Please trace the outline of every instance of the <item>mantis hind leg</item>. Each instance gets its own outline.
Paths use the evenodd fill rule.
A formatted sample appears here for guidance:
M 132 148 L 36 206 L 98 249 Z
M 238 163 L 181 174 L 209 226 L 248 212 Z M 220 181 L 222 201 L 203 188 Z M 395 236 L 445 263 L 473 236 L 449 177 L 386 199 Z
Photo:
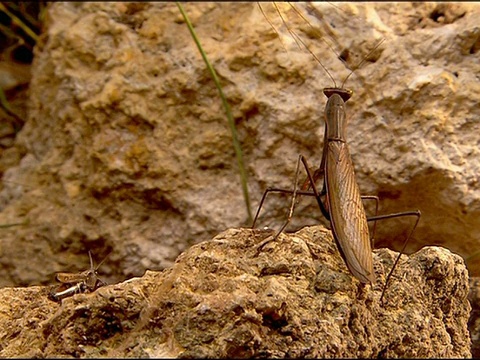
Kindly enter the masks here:
M 367 221 L 374 221 L 387 219 L 399 217 L 410 216 L 415 216 L 416 220 L 413 226 L 405 240 L 401 250 L 394 263 L 386 279 L 384 287 L 380 299 L 380 301 L 382 304 L 384 295 L 391 277 L 395 268 L 399 261 L 401 256 L 404 252 L 408 242 L 416 228 L 419 222 L 421 215 L 420 209 L 413 211 L 408 211 L 389 214 L 383 215 L 377 215 L 367 218 Z
M 287 218 L 284 224 L 273 238 L 269 238 L 258 245 L 257 254 L 260 252 L 264 245 L 271 241 L 276 240 L 282 231 L 285 229 L 292 219 L 298 195 L 305 196 L 315 196 L 323 214 L 329 219 L 329 214 L 320 197 L 325 194 L 325 189 L 319 192 L 315 184 L 315 177 L 318 177 L 323 170 L 319 169 L 312 175 L 306 159 L 303 155 L 299 155 L 297 162 L 295 175 L 294 186 L 293 190 L 277 188 L 268 188 L 263 195 L 253 222 L 252 228 L 254 228 L 261 209 L 268 193 L 273 192 L 287 193 L 292 194 L 291 204 L 288 211 Z M 302 162 L 308 177 L 301 188 L 303 189 L 307 188 L 307 186 L 313 190 L 312 192 L 309 191 L 297 190 L 297 187 L 300 169 L 300 162 Z

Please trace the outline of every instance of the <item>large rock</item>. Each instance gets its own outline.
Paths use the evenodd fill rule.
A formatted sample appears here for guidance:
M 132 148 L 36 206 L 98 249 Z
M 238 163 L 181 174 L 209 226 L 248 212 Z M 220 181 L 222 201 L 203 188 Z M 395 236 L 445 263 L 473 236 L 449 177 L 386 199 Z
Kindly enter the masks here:
M 480 278 L 476 277 L 472 277 L 470 280 L 470 289 L 468 298 L 472 308 L 468 325 L 469 331 L 471 335 L 472 343 L 472 358 L 480 358 Z
M 19 165 L 5 172 L 1 203 L 0 224 L 28 222 L 26 226 L 3 229 L 0 241 L 0 285 L 50 283 L 55 271 L 77 270 L 83 267 L 89 249 L 99 260 L 113 249 L 104 270 L 111 282 L 142 274 L 145 270 L 169 267 L 180 252 L 226 228 L 249 225 L 230 133 L 218 93 L 175 3 L 71 3 L 51 4 L 46 33 L 37 51 L 33 67 L 28 121 L 16 141 L 24 156 Z M 478 5 L 421 3 L 331 5 L 318 2 L 306 8 L 296 4 L 312 28 L 290 8 L 283 9 L 287 23 L 310 47 L 339 84 L 350 72 L 319 36 L 323 36 L 352 68 L 384 37 L 385 41 L 371 59 L 350 77 L 346 85 L 354 90 L 354 97 L 348 102 L 350 147 L 362 193 L 381 195 L 380 213 L 420 209 L 423 215 L 408 249 L 412 251 L 424 245 L 441 245 L 466 257 L 470 272 L 478 274 L 477 256 L 480 203 L 478 132 L 479 123 L 478 52 Z M 306 155 L 311 165 L 319 165 L 322 146 L 324 96 L 321 89 L 334 84 L 306 50 L 298 48 L 271 4 L 262 7 L 280 35 L 280 39 L 255 3 L 203 3 L 184 4 L 208 57 L 218 73 L 234 115 L 244 153 L 253 212 L 266 186 L 291 188 L 298 154 Z M 413 223 L 390 221 L 377 225 L 377 245 L 399 246 Z M 258 224 L 278 228 L 283 222 L 289 199 L 271 195 Z M 312 199 L 303 199 L 288 230 L 323 221 Z
M 336 247 L 330 232 L 321 226 L 305 228 L 294 234 L 281 236 L 258 251 L 259 245 L 273 234 L 268 230 L 229 229 L 210 240 L 193 246 L 179 257 L 173 267 L 162 272 L 147 271 L 143 277 L 103 287 L 91 294 L 80 294 L 64 299 L 60 305 L 47 299 L 49 287 L 7 288 L 0 290 L 0 357 L 158 357 L 265 358 L 318 358 L 331 357 L 350 358 L 391 357 L 414 358 L 439 358 L 470 357 L 470 338 L 466 327 L 471 307 L 467 299 L 468 275 L 462 258 L 441 247 L 426 247 L 410 257 L 403 255 L 386 290 L 384 300 L 379 302 L 386 276 L 398 254 L 386 249 L 376 250 L 373 254 L 376 283 L 372 286 L 362 284 L 349 273 Z

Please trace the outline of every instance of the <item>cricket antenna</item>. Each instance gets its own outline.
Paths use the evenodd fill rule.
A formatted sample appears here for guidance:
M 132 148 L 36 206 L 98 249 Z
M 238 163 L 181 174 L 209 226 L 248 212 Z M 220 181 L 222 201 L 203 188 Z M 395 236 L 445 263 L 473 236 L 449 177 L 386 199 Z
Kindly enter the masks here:
M 100 263 L 99 263 L 95 268 L 93 260 L 91 253 L 91 251 L 88 251 L 90 262 L 90 269 L 96 271 L 99 269 L 99 268 L 105 261 L 112 252 L 112 251 L 106 255 Z
M 90 265 L 91 267 L 89 268 L 93 270 L 94 269 L 94 265 L 92 256 L 90 251 L 88 251 L 90 261 Z
M 97 266 L 95 269 L 95 270 L 99 270 L 98 269 L 105 261 L 113 251 L 110 251 Z

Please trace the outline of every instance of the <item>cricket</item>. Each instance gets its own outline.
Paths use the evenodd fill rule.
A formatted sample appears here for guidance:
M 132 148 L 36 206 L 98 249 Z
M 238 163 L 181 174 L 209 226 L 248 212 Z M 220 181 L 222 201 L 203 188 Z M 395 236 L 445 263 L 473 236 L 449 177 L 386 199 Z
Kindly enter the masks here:
M 106 257 L 95 268 L 92 256 L 89 250 L 90 269 L 78 273 L 60 272 L 56 274 L 56 280 L 61 283 L 56 289 L 49 293 L 49 299 L 58 302 L 67 297 L 80 293 L 92 292 L 102 286 L 106 285 L 106 283 L 99 279 L 97 270 L 101 266 L 108 256 Z

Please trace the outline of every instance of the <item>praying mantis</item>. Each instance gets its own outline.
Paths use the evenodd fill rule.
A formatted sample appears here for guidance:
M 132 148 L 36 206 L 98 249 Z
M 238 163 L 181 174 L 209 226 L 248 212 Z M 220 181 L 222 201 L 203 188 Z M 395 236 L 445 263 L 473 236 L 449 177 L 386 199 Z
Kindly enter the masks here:
M 285 223 L 273 238 L 269 238 L 258 246 L 257 253 L 262 249 L 265 244 L 277 238 L 291 220 L 298 195 L 315 197 L 321 212 L 330 223 L 333 235 L 339 251 L 349 270 L 363 284 L 375 284 L 375 277 L 373 266 L 372 246 L 367 221 L 375 221 L 374 232 L 377 220 L 408 216 L 416 217 L 415 223 L 404 243 L 403 249 L 396 259 L 386 279 L 380 300 L 382 300 L 390 278 L 410 237 L 413 233 L 420 219 L 421 214 L 419 210 L 401 212 L 382 215 L 377 215 L 379 198 L 375 196 L 361 196 L 357 182 L 346 136 L 347 122 L 346 102 L 351 98 L 353 91 L 344 87 L 347 77 L 341 86 L 337 87 L 335 81 L 320 60 L 311 52 L 314 57 L 330 77 L 336 86 L 323 89 L 323 93 L 328 99 L 325 108 L 325 129 L 324 133 L 322 157 L 319 168 L 312 174 L 306 158 L 301 154 L 297 162 L 294 186 L 294 190 L 271 187 L 266 189 L 260 202 L 252 227 L 254 228 L 262 207 L 267 195 L 271 192 L 289 193 L 293 195 L 287 219 Z M 376 201 L 376 216 L 367 217 L 362 200 L 371 199 Z M 301 190 L 297 190 L 297 185 L 300 167 L 301 162 L 307 174 L 307 178 L 302 186 Z M 323 177 L 323 186 L 321 191 L 317 190 L 316 182 Z M 308 48 L 303 42 L 287 25 L 289 33 Z M 357 68 L 370 56 L 371 51 Z M 372 51 L 376 50 L 380 43 Z

